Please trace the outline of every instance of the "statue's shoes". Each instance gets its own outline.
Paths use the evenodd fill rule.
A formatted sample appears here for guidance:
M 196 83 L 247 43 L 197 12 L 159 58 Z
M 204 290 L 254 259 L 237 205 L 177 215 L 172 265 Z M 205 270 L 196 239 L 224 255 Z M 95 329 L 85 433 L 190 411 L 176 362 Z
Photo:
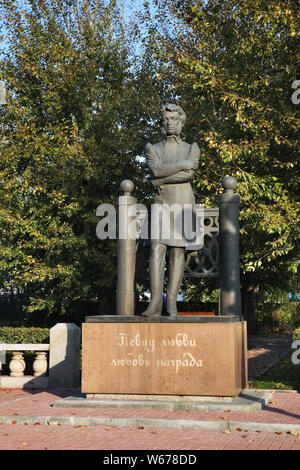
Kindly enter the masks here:
M 160 312 L 156 312 L 146 311 L 148 310 L 145 311 L 139 316 L 144 317 L 160 316 L 161 316 L 161 313 Z
M 167 312 L 169 317 L 176 318 L 177 316 L 177 311 L 173 312 Z

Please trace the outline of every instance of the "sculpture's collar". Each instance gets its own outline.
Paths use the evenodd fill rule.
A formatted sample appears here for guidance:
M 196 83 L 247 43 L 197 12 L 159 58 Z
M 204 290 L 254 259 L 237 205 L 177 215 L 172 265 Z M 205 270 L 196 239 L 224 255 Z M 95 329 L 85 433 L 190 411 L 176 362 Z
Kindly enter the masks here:
M 165 136 L 163 140 L 163 142 L 164 144 L 169 143 L 177 142 L 175 143 L 180 144 L 182 141 L 180 137 L 176 135 L 172 135 L 170 136 Z

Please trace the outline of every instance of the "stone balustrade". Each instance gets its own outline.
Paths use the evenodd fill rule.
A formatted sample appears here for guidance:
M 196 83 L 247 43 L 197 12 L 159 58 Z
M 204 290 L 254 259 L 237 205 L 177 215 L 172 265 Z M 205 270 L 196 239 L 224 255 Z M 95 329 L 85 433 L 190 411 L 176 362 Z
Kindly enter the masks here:
M 35 359 L 33 363 L 33 377 L 41 376 L 45 376 L 47 372 L 48 367 L 47 358 L 47 353 L 50 348 L 50 344 L 1 344 L 1 349 L 4 349 L 6 351 L 12 351 L 12 356 L 9 364 L 10 376 L 13 377 L 20 377 L 24 376 L 25 367 L 24 354 L 25 351 L 35 351 Z
M 0 388 L 44 388 L 75 387 L 80 384 L 80 357 L 81 329 L 77 326 L 71 323 L 59 323 L 50 329 L 50 344 L 10 344 L 0 343 Z M 24 358 L 24 351 L 30 351 L 34 352 L 35 356 L 32 366 L 32 375 L 25 375 L 26 364 Z M 6 352 L 11 352 L 11 358 L 8 365 L 9 375 L 1 375 L 2 364 L 1 361 L 5 363 Z
M 47 388 L 49 382 L 47 373 L 48 369 L 48 356 L 50 349 L 50 344 L 7 344 L 1 343 L 1 350 L 7 352 L 11 352 L 11 358 L 8 365 L 9 375 L 1 375 L 0 380 L 0 388 L 22 388 L 26 387 Z M 24 351 L 32 351 L 36 354 L 32 366 L 32 375 L 24 375 L 26 364 L 24 358 Z M 1 373 L 1 368 L 2 364 L 0 362 L 0 375 Z

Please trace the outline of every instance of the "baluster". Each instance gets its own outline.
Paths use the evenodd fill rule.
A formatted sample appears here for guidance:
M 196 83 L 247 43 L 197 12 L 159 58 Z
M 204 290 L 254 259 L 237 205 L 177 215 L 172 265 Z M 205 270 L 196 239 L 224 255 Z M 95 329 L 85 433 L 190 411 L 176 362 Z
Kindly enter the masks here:
M 47 369 L 47 353 L 45 352 L 37 351 L 35 354 L 35 359 L 33 363 L 33 366 L 34 376 L 41 376 L 46 375 Z
M 12 354 L 12 358 L 9 365 L 10 375 L 10 376 L 15 377 L 20 377 L 24 376 L 25 364 L 25 362 L 23 356 L 23 352 L 17 351 L 13 351 Z

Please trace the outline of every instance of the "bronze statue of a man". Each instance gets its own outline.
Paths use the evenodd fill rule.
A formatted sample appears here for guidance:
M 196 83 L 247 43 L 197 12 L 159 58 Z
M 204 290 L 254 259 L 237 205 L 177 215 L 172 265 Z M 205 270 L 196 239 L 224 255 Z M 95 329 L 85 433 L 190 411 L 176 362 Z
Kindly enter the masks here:
M 162 108 L 161 115 L 162 132 L 164 136 L 163 140 L 153 145 L 148 143 L 145 148 L 145 154 L 148 166 L 152 176 L 151 184 L 156 188 L 155 204 L 171 207 L 175 204 L 184 210 L 184 205 L 195 206 L 194 196 L 190 182 L 199 164 L 200 151 L 197 143 L 188 144 L 180 139 L 181 131 L 186 119 L 186 115 L 180 106 L 173 104 L 168 104 Z M 153 316 L 161 315 L 163 303 L 163 291 L 165 264 L 167 249 L 169 250 L 168 280 L 166 306 L 169 316 L 177 316 L 177 299 L 184 272 L 185 250 L 187 246 L 187 241 L 184 235 L 174 237 L 174 220 L 169 217 L 170 229 L 170 238 L 159 237 L 151 240 L 150 266 L 150 281 L 151 301 L 146 311 L 141 316 Z

